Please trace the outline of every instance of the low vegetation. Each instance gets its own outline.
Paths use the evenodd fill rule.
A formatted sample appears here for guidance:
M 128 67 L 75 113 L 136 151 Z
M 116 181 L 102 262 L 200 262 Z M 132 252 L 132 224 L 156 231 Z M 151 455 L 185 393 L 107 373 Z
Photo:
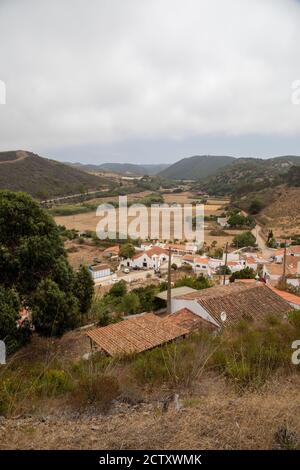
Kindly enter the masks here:
M 96 354 L 88 361 L 82 360 L 76 363 L 58 361 L 55 356 L 51 357 L 43 364 L 38 361 L 27 363 L 21 354 L 12 359 L 9 364 L 1 369 L 0 390 L 0 413 L 10 417 L 19 414 L 36 412 L 45 406 L 45 402 L 59 398 L 64 407 L 79 410 L 92 406 L 103 412 L 107 411 L 115 400 L 121 399 L 121 395 L 134 389 L 142 396 L 147 392 L 163 393 L 164 389 L 171 391 L 183 389 L 192 390 L 195 384 L 200 383 L 205 374 L 222 375 L 240 394 L 254 390 L 259 390 L 269 379 L 277 377 L 286 377 L 297 372 L 297 368 L 291 362 L 291 343 L 300 336 L 300 311 L 292 311 L 287 321 L 275 316 L 268 316 L 259 325 L 246 320 L 224 330 L 222 334 L 214 335 L 204 331 L 196 333 L 186 340 L 169 344 L 134 356 L 111 358 Z

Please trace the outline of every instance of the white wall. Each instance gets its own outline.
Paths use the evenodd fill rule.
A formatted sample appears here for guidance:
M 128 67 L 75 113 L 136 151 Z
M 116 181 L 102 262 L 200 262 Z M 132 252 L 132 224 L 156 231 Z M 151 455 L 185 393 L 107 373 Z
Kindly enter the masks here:
M 183 308 L 187 308 L 195 314 L 208 321 L 209 321 L 215 325 L 219 326 L 216 322 L 211 316 L 199 303 L 194 300 L 180 299 L 172 299 L 171 302 L 171 312 L 174 313 L 179 310 Z

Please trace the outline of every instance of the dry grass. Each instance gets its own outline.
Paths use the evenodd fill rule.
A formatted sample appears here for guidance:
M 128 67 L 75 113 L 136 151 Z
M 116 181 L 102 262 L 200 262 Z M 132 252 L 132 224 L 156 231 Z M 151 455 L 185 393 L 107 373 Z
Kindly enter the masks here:
M 152 401 L 138 405 L 119 404 L 112 414 L 106 415 L 97 414 L 79 417 L 65 417 L 58 413 L 54 414 L 48 419 L 27 418 L 14 420 L 9 418 L 0 429 L 0 449 L 7 449 L 165 449 L 276 449 L 279 445 L 275 436 L 280 427 L 286 427 L 300 439 L 300 424 L 299 420 L 300 398 L 299 393 L 300 379 L 298 375 L 289 378 L 271 382 L 262 391 L 239 395 L 220 377 L 214 375 L 202 378 L 196 390 L 189 394 L 181 394 L 180 399 L 184 406 L 181 411 L 176 413 L 171 403 L 166 413 L 162 412 L 162 405 L 160 401 Z

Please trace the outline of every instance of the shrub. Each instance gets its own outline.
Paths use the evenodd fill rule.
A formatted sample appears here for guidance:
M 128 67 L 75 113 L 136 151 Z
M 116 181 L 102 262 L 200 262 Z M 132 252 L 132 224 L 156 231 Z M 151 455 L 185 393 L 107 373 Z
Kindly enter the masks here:
M 72 383 L 71 378 L 64 370 L 60 369 L 48 369 L 38 378 L 37 383 L 37 392 L 44 395 L 49 396 L 64 394 L 72 389 Z
M 72 394 L 73 404 L 81 408 L 92 404 L 99 408 L 102 411 L 108 411 L 114 399 L 116 399 L 119 393 L 119 387 L 117 379 L 115 377 L 102 374 L 95 374 L 92 372 L 81 377 L 78 382 Z

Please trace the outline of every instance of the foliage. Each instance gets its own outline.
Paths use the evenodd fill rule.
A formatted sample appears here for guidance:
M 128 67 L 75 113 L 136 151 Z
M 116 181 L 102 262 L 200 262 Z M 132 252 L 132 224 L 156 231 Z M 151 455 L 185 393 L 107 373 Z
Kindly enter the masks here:
M 216 273 L 219 275 L 227 275 L 231 274 L 231 270 L 228 266 L 224 265 L 217 267 Z
M 80 312 L 83 314 L 87 314 L 91 307 L 94 291 L 94 283 L 89 271 L 86 266 L 81 266 L 78 271 L 75 275 L 74 288 L 74 293 L 79 300 Z
M 79 324 L 80 316 L 79 302 L 77 298 L 69 292 L 63 292 L 53 280 L 46 278 L 40 282 L 32 298 L 32 302 L 31 306 L 32 312 L 32 318 L 37 332 L 46 336 L 60 336 L 66 331 L 75 327 Z
M 120 247 L 120 251 L 119 253 L 120 257 L 125 258 L 132 258 L 132 257 L 135 253 L 135 249 L 133 245 L 130 243 L 126 243 L 128 244 L 125 244 Z
M 136 314 L 139 313 L 140 307 L 140 302 L 139 298 L 137 294 L 133 292 L 130 292 L 125 295 L 122 299 L 120 306 L 120 310 L 126 315 Z
M 250 204 L 248 209 L 250 214 L 255 215 L 259 213 L 263 208 L 264 206 L 261 200 L 259 199 L 253 199 Z
M 120 298 L 125 296 L 127 292 L 127 286 L 125 281 L 123 279 L 112 286 L 108 294 L 105 294 L 105 296 L 107 296 L 115 298 Z
M 254 222 L 252 217 L 250 216 L 243 216 L 242 214 L 236 213 L 229 217 L 227 222 L 230 227 L 249 227 L 253 226 Z
M 251 268 L 247 267 L 239 271 L 232 273 L 232 275 L 230 277 L 230 282 L 234 282 L 237 279 L 255 279 L 256 275 L 254 270 Z
M 37 330 L 42 334 L 60 334 L 77 324 L 77 312 L 85 313 L 90 306 L 91 290 L 91 282 L 87 277 L 86 268 L 80 270 L 78 274 L 74 273 L 68 262 L 63 244 L 62 233 L 62 228 L 58 228 L 49 214 L 45 211 L 28 195 L 24 193 L 15 193 L 8 191 L 0 191 L 0 283 L 7 288 L 14 288 L 19 295 L 23 305 L 29 305 L 34 312 L 33 318 Z M 50 326 L 51 318 L 58 318 L 58 324 Z M 54 311 L 54 297 L 57 293 L 58 297 Z M 69 315 L 65 313 L 66 308 L 70 309 Z M 51 294 L 47 299 L 47 293 Z M 46 324 L 42 325 L 44 319 Z
M 198 277 L 192 276 L 185 276 L 175 282 L 175 287 L 180 287 L 185 286 L 193 288 L 198 290 L 207 288 L 212 287 L 212 285 L 208 278 L 207 278 L 202 274 L 201 273 Z
M 254 247 L 256 244 L 256 240 L 254 236 L 251 232 L 247 231 L 247 232 L 242 233 L 235 236 L 233 240 L 232 245 L 239 248 L 246 247 Z

